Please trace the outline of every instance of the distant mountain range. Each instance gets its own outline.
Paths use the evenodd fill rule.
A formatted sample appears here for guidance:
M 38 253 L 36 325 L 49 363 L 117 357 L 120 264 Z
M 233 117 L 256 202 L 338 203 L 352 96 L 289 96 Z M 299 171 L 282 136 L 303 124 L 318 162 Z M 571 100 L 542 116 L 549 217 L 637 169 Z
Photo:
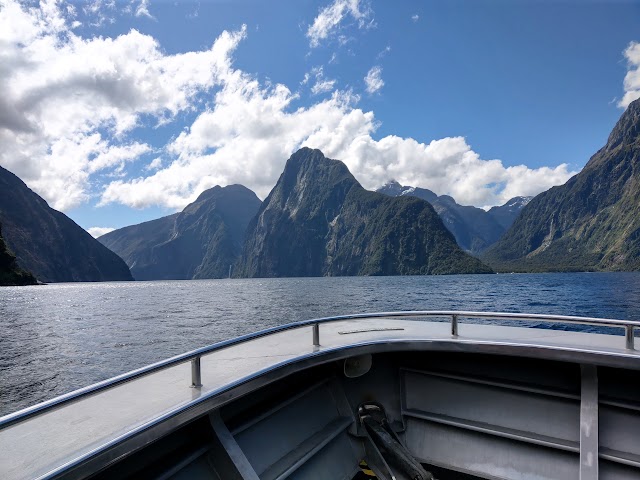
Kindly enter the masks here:
M 98 240 L 123 258 L 129 267 L 136 280 L 216 278 L 225 278 L 229 276 L 231 267 L 236 261 L 242 249 L 246 227 L 259 209 L 261 202 L 254 192 L 241 185 L 231 185 L 224 188 L 217 186 L 203 192 L 196 201 L 186 207 L 182 212 L 137 225 L 125 227 L 101 236 Z
M 533 198 L 519 197 L 487 211 L 457 204 L 453 198 L 422 189 L 389 182 L 377 192 L 365 191 L 342 162 L 325 158 L 321 151 L 303 148 L 290 157 L 279 180 L 264 203 L 250 190 L 239 185 L 208 189 L 180 213 L 114 231 L 96 240 L 63 214 L 52 209 L 13 174 L 0 167 L 0 284 L 34 283 L 34 276 L 43 282 L 124 280 L 139 279 L 177 279 L 234 277 L 259 277 L 487 273 L 494 269 L 500 271 L 640 270 L 640 100 L 635 100 L 624 112 L 603 148 L 593 156 L 582 171 L 567 182 Z M 464 252 L 481 253 L 481 261 Z
M 49 207 L 45 200 L 32 191 L 16 176 L 0 166 L 0 223 L 4 240 L 9 250 L 15 254 L 17 263 L 21 268 L 30 271 L 38 280 L 46 282 L 133 280 L 129 270 L 124 262 L 114 253 L 101 244 L 64 214 Z
M 393 197 L 406 196 L 414 196 L 427 201 L 433 206 L 447 228 L 454 236 L 459 246 L 465 250 L 474 254 L 479 254 L 496 242 L 511 225 L 524 206 L 530 201 L 532 197 L 517 197 L 513 198 L 503 205 L 494 207 L 487 211 L 476 207 L 459 205 L 451 196 L 445 195 L 439 196 L 430 190 L 422 188 L 403 186 L 392 180 L 376 191 Z
M 522 210 L 521 214 L 501 240 L 486 252 L 483 258 L 496 268 L 505 271 L 640 270 L 640 100 L 636 100 L 629 105 L 611 133 L 605 146 L 592 157 L 582 171 L 563 185 L 555 187 L 537 196 Z
M 492 271 L 477 259 L 463 252 L 429 203 L 409 196 L 393 198 L 379 193 L 367 191 L 360 185 L 342 162 L 326 158 L 319 150 L 303 148 L 290 157 L 277 183 L 249 225 L 244 249 L 234 276 L 252 277 L 371 275 L 482 273 Z

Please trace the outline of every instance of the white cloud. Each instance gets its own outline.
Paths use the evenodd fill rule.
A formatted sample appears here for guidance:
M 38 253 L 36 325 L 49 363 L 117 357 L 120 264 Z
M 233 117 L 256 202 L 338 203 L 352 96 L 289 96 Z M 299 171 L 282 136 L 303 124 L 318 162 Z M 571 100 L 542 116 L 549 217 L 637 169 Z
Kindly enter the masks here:
M 418 14 L 415 14 L 411 16 L 411 19 L 414 23 L 418 21 L 420 17 L 419 16 Z
M 628 67 L 628 71 L 624 79 L 624 95 L 617 105 L 620 107 L 625 108 L 634 100 L 640 98 L 640 42 L 631 42 L 624 52 L 624 55 L 627 60 Z
M 424 142 L 396 136 L 374 138 L 378 124 L 373 112 L 357 108 L 359 97 L 352 92 L 336 90 L 308 106 L 299 107 L 297 94 L 282 84 L 263 83 L 233 65 L 232 54 L 246 34 L 246 28 L 221 34 L 210 49 L 174 55 L 165 54 L 154 38 L 133 30 L 116 38 L 82 38 L 69 29 L 69 21 L 53 2 L 42 5 L 55 8 L 27 9 L 7 0 L 0 14 L 0 114 L 0 164 L 16 173 L 55 207 L 62 210 L 85 202 L 98 193 L 102 205 L 114 202 L 138 208 L 156 205 L 179 209 L 195 199 L 202 191 L 215 185 L 244 184 L 264 198 L 276 182 L 288 157 L 302 145 L 320 149 L 329 157 L 343 160 L 365 188 L 376 188 L 392 177 L 405 184 L 426 187 L 440 194 L 451 194 L 459 203 L 485 206 L 503 203 L 512 196 L 534 194 L 567 180 L 571 174 L 565 164 L 554 168 L 505 167 L 500 160 L 483 160 L 460 136 Z M 153 148 L 137 138 L 138 126 L 150 119 L 152 123 L 173 122 L 184 111 L 196 112 L 196 119 L 164 147 Z M 141 163 L 134 178 L 128 170 L 133 161 Z M 207 94 L 206 108 L 197 100 Z M 306 80 L 317 84 L 315 74 Z
M 161 168 L 162 164 L 163 164 L 162 159 L 161 157 L 157 157 L 144 167 L 146 171 L 155 171 Z
M 144 16 L 151 19 L 155 19 L 154 18 L 149 11 L 149 0 L 140 0 L 140 1 L 136 8 L 135 15 L 136 17 Z
M 378 140 L 373 138 L 377 125 L 374 114 L 354 107 L 359 99 L 349 92 L 335 91 L 331 97 L 306 108 L 290 108 L 297 97 L 283 85 L 263 86 L 254 78 L 237 70 L 216 95 L 213 107 L 201 113 L 188 130 L 184 131 L 168 148 L 175 157 L 171 164 L 151 175 L 127 181 L 119 180 L 111 183 L 105 191 L 102 203 L 118 202 L 137 207 L 159 204 L 178 209 L 194 200 L 201 191 L 217 184 L 241 183 L 253 189 L 262 199 L 268 194 L 281 172 L 288 157 L 301 146 L 319 148 L 329 157 L 343 160 L 365 188 L 374 189 L 392 177 L 405 184 L 422 186 L 438 193 L 451 195 L 461 203 L 482 206 L 502 204 L 515 195 L 532 195 L 564 182 L 572 175 L 564 164 L 554 168 L 531 169 L 525 166 L 505 167 L 500 160 L 483 160 L 461 137 L 445 138 L 425 144 L 410 138 L 387 136 Z
M 575 172 L 570 172 L 566 164 L 551 168 L 546 167 L 532 169 L 523 165 L 517 166 L 505 167 L 500 160 L 484 160 L 468 145 L 463 137 L 450 137 L 432 141 L 427 144 L 418 142 L 411 138 L 388 136 L 376 141 L 367 134 L 350 143 L 341 154 L 350 167 L 354 168 L 361 183 L 369 188 L 378 187 L 390 179 L 394 179 L 403 184 L 427 188 L 440 195 L 447 194 L 455 198 L 460 204 L 484 207 L 502 204 L 514 196 L 523 195 L 535 195 L 553 186 L 566 182 Z
M 87 229 L 88 233 L 95 238 L 97 238 L 101 236 L 111 232 L 115 230 L 115 228 L 109 227 L 92 227 Z
M 382 73 L 382 68 L 379 66 L 373 66 L 368 72 L 364 79 L 366 90 L 369 94 L 373 94 L 377 92 L 384 86 L 384 82 L 381 77 Z
M 310 41 L 310 45 L 312 48 L 320 46 L 321 41 L 326 40 L 339 31 L 340 24 L 349 16 L 357 22 L 358 28 L 365 28 L 373 25 L 370 19 L 373 13 L 368 3 L 364 0 L 334 0 L 331 4 L 321 9 L 318 15 L 308 29 L 306 34 Z M 341 36 L 343 39 L 347 37 Z
M 134 30 L 114 38 L 95 37 L 83 39 L 72 31 L 62 4 L 54 1 L 42 2 L 40 8 L 25 6 L 13 0 L 6 0 L 0 10 L 0 88 L 3 93 L 0 104 L 0 164 L 17 174 L 32 188 L 48 200 L 54 208 L 65 210 L 87 201 L 91 194 L 90 176 L 97 173 L 121 173 L 125 163 L 134 161 L 152 149 L 146 144 L 126 139 L 128 133 L 145 121 L 161 124 L 172 121 L 181 112 L 193 109 L 195 98 L 220 83 L 230 70 L 229 54 L 244 36 L 246 28 L 234 33 L 223 33 L 208 50 L 172 55 L 165 55 L 154 38 Z M 97 11 L 108 7 L 103 1 L 86 6 Z
M 313 94 L 317 94 L 329 92 L 329 91 L 333 90 L 336 80 L 323 79 L 318 81 L 312 86 L 311 90 Z
M 106 24 L 112 24 L 116 21 L 114 17 L 116 8 L 115 0 L 91 0 L 86 2 L 83 8 L 84 13 L 91 19 L 90 25 L 96 27 L 100 27 Z M 127 6 L 125 9 L 130 14 L 131 7 Z
M 324 73 L 324 68 L 321 66 L 316 66 L 311 69 L 311 71 L 306 73 L 302 82 L 300 82 L 304 85 L 308 83 L 314 78 L 314 82 L 311 88 L 311 92 L 315 95 L 322 93 L 326 93 L 333 90 L 336 84 L 336 80 L 327 78 Z

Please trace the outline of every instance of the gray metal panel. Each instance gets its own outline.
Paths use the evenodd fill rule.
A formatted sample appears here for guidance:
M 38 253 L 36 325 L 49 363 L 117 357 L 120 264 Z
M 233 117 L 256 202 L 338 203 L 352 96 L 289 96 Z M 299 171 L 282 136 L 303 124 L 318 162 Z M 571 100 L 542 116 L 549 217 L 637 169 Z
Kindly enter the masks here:
M 351 418 L 341 418 L 333 421 L 323 429 L 312 435 L 299 445 L 298 445 L 263 472 L 259 477 L 263 480 L 283 480 L 290 477 L 298 470 L 310 462 L 318 463 L 316 456 L 333 441 L 345 436 L 347 427 L 351 424 Z M 329 463 L 333 463 L 336 459 L 328 458 Z M 349 455 L 352 465 L 355 460 Z M 263 437 L 262 441 L 268 443 Z
M 411 418 L 407 418 L 405 440 L 410 451 L 423 462 L 490 479 L 511 480 L 579 480 L 579 458 L 577 454 L 510 440 Z
M 214 431 L 216 440 L 220 443 L 222 449 L 217 448 L 216 444 L 212 450 L 211 457 L 218 474 L 225 479 L 234 480 L 259 480 L 258 476 L 247 459 L 245 454 L 236 442 L 217 412 L 213 412 L 210 416 L 211 425 Z
M 554 438 L 568 442 L 579 442 L 579 403 L 573 400 L 489 385 L 485 385 L 412 372 L 404 372 L 405 409 L 413 410 L 482 423 L 504 429 L 521 431 L 523 436 L 530 432 L 536 436 L 542 436 Z
M 374 401 L 382 405 L 389 421 L 394 426 L 398 426 L 400 430 L 402 425 L 400 380 L 398 367 L 387 361 L 381 361 L 379 356 L 373 356 L 371 370 L 363 376 L 355 378 L 342 378 L 342 384 L 350 406 L 350 411 L 355 412 L 361 404 Z M 350 433 L 356 434 L 360 423 L 356 421 Z
M 321 431 L 335 420 L 341 418 L 330 391 L 326 384 L 322 384 L 317 388 L 283 408 L 275 411 L 236 435 L 235 439 L 242 449 L 255 470 L 260 476 L 277 462 L 316 433 Z
M 560 439 L 530 432 L 502 427 L 486 423 L 460 419 L 459 418 L 442 415 L 427 413 L 415 410 L 404 410 L 404 416 L 423 420 L 439 424 L 453 426 L 465 430 L 483 433 L 504 438 L 567 451 L 572 452 L 579 453 L 580 449 L 579 443 Z
M 580 480 L 598 480 L 598 471 L 599 461 L 598 452 L 599 448 L 598 435 L 598 389 L 597 368 L 590 365 L 581 365 L 581 372 L 582 381 L 581 394 L 580 421 Z
M 211 445 L 199 449 L 186 457 L 157 477 L 155 480 L 174 480 L 186 478 L 201 479 L 214 479 L 218 478 L 216 474 L 213 470 L 208 461 L 207 456 L 211 447 Z
M 640 412 L 635 410 L 613 407 L 606 405 L 600 405 L 600 444 L 604 449 L 632 454 L 640 458 Z M 640 469 L 638 472 L 638 478 L 640 478 Z
M 213 469 L 207 456 L 206 455 L 198 458 L 170 476 L 159 478 L 155 480 L 219 480 L 220 478 Z M 227 478 L 224 480 L 228 480 L 228 476 Z
M 354 441 L 344 432 L 325 447 L 317 454 L 287 478 L 294 480 L 351 480 L 359 469 L 358 464 L 365 454 Z
M 606 460 L 610 462 L 633 467 L 637 469 L 640 469 L 640 456 L 626 452 L 622 452 L 617 450 L 612 450 L 601 446 L 599 450 L 599 455 L 600 459 Z M 640 475 L 640 470 L 639 471 L 638 475 Z
M 615 463 L 609 462 L 602 460 L 600 463 L 600 467 L 599 480 L 636 480 L 640 479 L 640 473 L 638 469 Z

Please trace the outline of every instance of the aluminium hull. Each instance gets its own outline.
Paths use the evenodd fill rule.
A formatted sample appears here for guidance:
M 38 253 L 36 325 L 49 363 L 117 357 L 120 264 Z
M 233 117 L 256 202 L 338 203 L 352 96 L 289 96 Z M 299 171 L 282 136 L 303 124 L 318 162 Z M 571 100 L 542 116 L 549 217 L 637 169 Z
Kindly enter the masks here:
M 640 373 L 640 355 L 619 336 L 495 325 L 461 324 L 455 336 L 448 322 L 423 322 L 404 314 L 346 319 L 321 324 L 319 339 L 313 323 L 302 323 L 292 328 L 273 330 L 199 354 L 201 387 L 191 388 L 193 363 L 181 360 L 160 369 L 127 376 L 0 419 L 0 477 L 7 479 L 30 478 L 88 478 L 92 476 L 147 477 L 234 478 L 326 478 L 327 465 L 342 465 L 347 479 L 363 456 L 362 433 L 354 413 L 354 402 L 366 392 L 375 392 L 369 400 L 384 402 L 400 436 L 414 455 L 427 464 L 484 478 L 640 478 L 640 394 L 635 379 Z M 372 370 L 353 381 L 335 372 L 346 358 L 372 354 Z M 323 394 L 334 400 L 325 425 L 304 427 L 306 416 L 299 409 L 314 417 L 324 406 L 315 403 Z M 159 444 L 169 444 L 167 457 L 176 456 L 159 474 L 152 468 L 149 453 Z M 598 372 L 605 383 L 622 371 L 628 393 L 598 393 Z M 545 377 L 552 378 L 569 365 L 573 373 L 565 375 L 573 389 L 545 387 Z M 188 448 L 179 439 L 181 434 L 197 425 L 202 442 Z M 267 431 L 275 438 L 284 437 L 284 451 L 266 454 L 259 445 L 271 443 Z M 244 428 L 237 439 L 229 425 L 238 420 L 265 422 L 263 427 Z M 269 415 L 274 390 L 284 394 L 275 401 L 278 415 Z M 499 371 L 520 364 L 501 385 Z M 442 374 L 440 363 L 458 365 L 456 372 Z M 288 429 L 290 425 L 300 425 L 304 442 Z M 537 364 L 546 366 L 541 377 L 531 374 Z M 296 397 L 316 385 L 323 385 L 306 397 Z M 605 443 L 592 424 L 602 423 Z M 300 375 L 314 381 L 288 384 Z M 531 403 L 531 412 L 517 410 L 517 405 Z M 454 448 L 470 456 L 446 456 Z M 564 425 L 565 430 L 547 435 L 556 425 Z M 483 372 L 474 371 L 475 366 L 488 361 Z M 559 412 L 547 422 L 546 413 Z M 435 372 L 422 364 L 436 364 Z M 457 409 L 447 410 L 445 405 L 457 405 Z

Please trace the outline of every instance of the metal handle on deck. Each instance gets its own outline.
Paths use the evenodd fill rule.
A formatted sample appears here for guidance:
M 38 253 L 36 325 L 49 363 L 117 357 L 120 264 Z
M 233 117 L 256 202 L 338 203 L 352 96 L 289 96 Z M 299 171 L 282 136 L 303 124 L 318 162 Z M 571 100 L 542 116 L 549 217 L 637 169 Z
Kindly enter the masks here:
M 320 346 L 319 333 L 319 323 L 315 323 L 312 325 L 313 339 L 313 345 L 316 346 Z
M 202 387 L 201 378 L 201 357 L 199 356 L 191 360 L 191 373 L 192 381 L 191 388 L 198 388 Z
M 457 337 L 458 335 L 458 315 L 454 315 L 456 314 L 452 315 L 451 326 L 451 335 Z
M 626 349 L 630 350 L 634 350 L 634 326 L 632 325 L 626 325 L 625 327 L 625 331 Z

